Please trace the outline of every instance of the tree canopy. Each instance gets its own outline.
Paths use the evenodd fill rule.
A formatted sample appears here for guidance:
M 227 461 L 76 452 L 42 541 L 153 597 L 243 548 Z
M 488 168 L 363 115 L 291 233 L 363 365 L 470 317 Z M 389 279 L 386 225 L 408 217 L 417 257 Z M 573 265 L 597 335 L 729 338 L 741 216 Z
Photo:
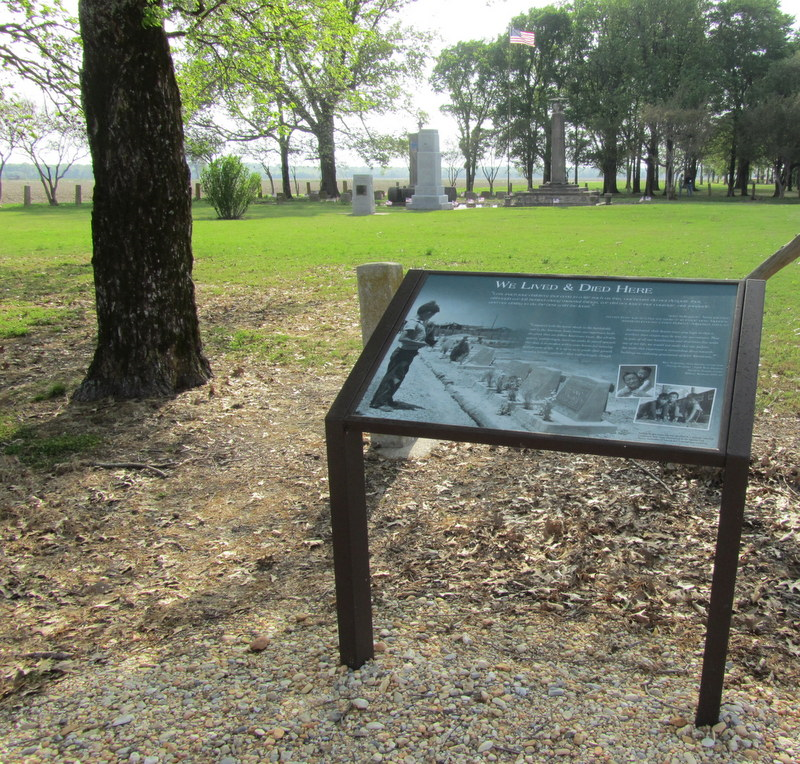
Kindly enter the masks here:
M 640 192 L 639 167 L 646 166 L 645 195 L 657 191 L 662 170 L 666 193 L 681 178 L 694 178 L 700 162 L 728 179 L 730 193 L 746 191 L 753 163 L 783 175 L 776 183 L 776 193 L 792 180 L 792 172 L 800 163 L 789 122 L 793 113 L 791 96 L 781 96 L 772 104 L 772 126 L 778 134 L 766 141 L 756 128 L 770 102 L 764 92 L 772 65 L 790 60 L 800 44 L 788 16 L 780 11 L 777 0 L 573 0 L 569 3 L 532 10 L 511 20 L 511 26 L 535 33 L 536 48 L 510 44 L 507 35 L 490 42 L 461 43 L 440 53 L 431 81 L 433 86 L 448 93 L 450 101 L 442 110 L 461 117 L 458 126 L 467 167 L 480 160 L 487 143 L 479 147 L 469 138 L 464 117 L 468 110 L 475 121 L 474 85 L 455 75 L 468 70 L 473 81 L 481 77 L 480 95 L 494 100 L 490 119 L 481 119 L 482 134 L 495 134 L 494 152 L 501 146 L 530 183 L 535 167 L 541 167 L 547 181 L 549 164 L 549 101 L 556 96 L 564 97 L 574 143 L 571 149 L 574 159 L 592 163 L 602 171 L 605 192 L 616 192 L 620 171 L 627 170 L 627 183 Z M 780 160 L 774 159 L 780 142 Z M 495 62 L 486 69 L 483 61 Z

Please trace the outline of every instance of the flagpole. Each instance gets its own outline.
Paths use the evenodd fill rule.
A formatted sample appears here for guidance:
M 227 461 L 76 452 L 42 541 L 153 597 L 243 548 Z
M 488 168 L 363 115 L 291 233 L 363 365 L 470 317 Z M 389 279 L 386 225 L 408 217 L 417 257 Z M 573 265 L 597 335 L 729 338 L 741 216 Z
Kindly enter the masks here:
M 508 41 L 509 45 L 507 77 L 508 118 L 507 135 L 507 185 L 508 193 L 511 193 L 510 172 L 510 155 L 511 121 L 512 116 L 511 107 L 511 46 L 514 44 L 520 44 L 531 47 L 535 47 L 535 35 L 533 32 L 516 29 L 512 24 L 509 28 L 509 32 Z
M 511 34 L 513 28 L 509 26 L 509 31 L 507 61 L 507 116 L 506 139 L 507 171 L 507 194 L 511 194 L 510 173 L 510 149 L 511 127 L 511 51 L 512 47 L 510 42 Z

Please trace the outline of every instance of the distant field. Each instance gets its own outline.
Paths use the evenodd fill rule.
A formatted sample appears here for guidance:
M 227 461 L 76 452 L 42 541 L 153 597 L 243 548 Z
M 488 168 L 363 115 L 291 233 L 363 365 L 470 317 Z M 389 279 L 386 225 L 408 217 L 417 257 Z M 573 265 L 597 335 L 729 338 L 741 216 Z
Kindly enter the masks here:
M 474 209 L 444 213 L 411 213 L 399 208 L 381 208 L 375 216 L 352 217 L 349 207 L 336 203 L 255 204 L 241 221 L 219 221 L 207 203 L 196 203 L 194 233 L 195 279 L 202 288 L 221 295 L 231 286 L 258 291 L 276 287 L 290 292 L 293 282 L 311 286 L 321 299 L 347 299 L 351 305 L 355 294 L 354 268 L 363 262 L 395 260 L 407 268 L 565 274 L 739 279 L 800 232 L 800 204 L 741 200 L 710 202 L 697 195 L 690 200 L 582 208 Z M 74 297 L 91 293 L 90 204 L 79 207 L 4 206 L 0 211 L 0 337 L 34 330 L 37 325 L 57 323 L 60 312 L 69 310 Z M 800 411 L 800 268 L 797 261 L 769 280 L 763 337 L 761 401 L 795 413 Z
M 31 200 L 33 204 L 46 204 L 47 200 L 41 182 L 32 180 L 3 180 L 2 205 L 22 204 L 24 199 L 24 186 L 31 186 Z M 84 203 L 92 202 L 93 180 L 61 180 L 56 197 L 61 205 L 71 205 L 75 204 L 75 186 L 81 186 L 81 198 Z M 376 191 L 388 192 L 390 187 L 408 185 L 408 178 L 383 177 L 377 171 L 373 176 L 373 186 Z M 317 180 L 298 180 L 292 184 L 298 196 L 307 195 L 308 191 L 318 191 L 321 183 Z M 756 185 L 756 195 L 762 199 L 769 199 L 773 192 L 772 185 Z M 716 184 L 711 187 L 710 194 L 713 199 L 719 200 L 724 198 L 726 189 L 720 184 Z M 352 191 L 352 174 L 344 173 L 339 174 L 339 187 L 343 190 L 345 185 Z M 265 197 L 272 196 L 272 186 L 267 177 L 262 175 L 262 192 Z M 580 185 L 599 190 L 602 186 L 602 180 L 581 180 Z M 506 191 L 506 179 L 504 173 L 502 178 L 498 178 L 494 185 L 494 192 Z M 482 178 L 478 178 L 475 187 L 478 194 L 489 190 L 489 184 Z M 518 191 L 524 189 L 524 179 L 512 178 L 512 188 Z M 709 196 L 709 190 L 707 184 L 697 190 L 696 195 L 706 200 Z M 462 194 L 465 187 L 464 178 L 459 178 L 455 186 Z M 621 199 L 631 199 L 630 195 L 625 192 L 624 183 L 620 183 Z M 192 196 L 197 194 L 197 180 L 192 180 Z M 800 201 L 796 193 L 792 193 L 788 201 Z M 274 188 L 278 192 L 281 187 L 276 176 Z M 537 179 L 534 185 L 538 185 L 541 181 Z M 204 196 L 201 188 L 200 195 Z

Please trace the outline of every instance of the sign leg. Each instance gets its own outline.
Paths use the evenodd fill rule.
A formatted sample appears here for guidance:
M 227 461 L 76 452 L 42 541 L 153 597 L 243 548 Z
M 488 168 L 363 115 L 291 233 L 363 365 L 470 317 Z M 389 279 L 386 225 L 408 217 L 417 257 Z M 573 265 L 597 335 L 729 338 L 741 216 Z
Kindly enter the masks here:
M 327 424 L 327 445 L 335 579 L 340 657 L 343 664 L 355 669 L 374 657 L 374 650 L 370 582 L 367 515 L 364 475 L 363 442 L 362 433 L 345 430 L 340 422 Z
M 738 565 L 748 473 L 748 460 L 744 459 L 731 460 L 725 470 L 709 610 L 700 690 L 695 722 L 697 726 L 714 725 L 719 721 L 719 717 Z

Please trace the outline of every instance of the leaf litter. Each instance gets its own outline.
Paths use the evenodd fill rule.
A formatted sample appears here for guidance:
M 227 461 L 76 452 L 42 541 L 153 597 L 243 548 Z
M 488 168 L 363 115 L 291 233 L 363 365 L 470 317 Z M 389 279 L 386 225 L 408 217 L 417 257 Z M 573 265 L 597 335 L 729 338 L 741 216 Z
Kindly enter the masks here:
M 55 378 L 79 380 L 91 354 L 90 321 L 78 318 L 66 330 L 7 340 L 4 350 L 4 406 L 44 433 L 89 432 L 101 438 L 103 449 L 71 455 L 47 467 L 28 465 L 17 456 L 0 455 L 0 699 L 12 705 L 64 675 L 153 644 L 168 645 L 192 629 L 223 630 L 225 622 L 265 612 L 310 613 L 329 624 L 335 617 L 323 418 L 356 357 L 345 353 L 309 372 L 306 360 L 283 355 L 279 365 L 261 357 L 220 353 L 211 359 L 216 376 L 212 384 L 167 400 L 71 405 L 64 399 L 34 401 L 30 391 Z M 697 650 L 704 634 L 721 488 L 720 471 L 705 468 L 440 441 L 428 459 L 397 462 L 367 449 L 366 472 L 375 603 L 409 600 L 432 594 L 457 600 L 473 611 L 511 619 L 521 612 L 569 622 L 591 650 L 590 621 L 602 620 L 622 638 L 646 629 Z M 790 688 L 800 681 L 800 450 L 796 418 L 762 413 L 757 419 L 731 639 L 729 684 L 757 682 Z M 201 320 L 230 332 L 291 323 L 293 332 L 312 337 L 321 323 L 335 326 L 351 341 L 360 334 L 354 300 L 322 300 L 310 285 L 256 295 L 243 289 L 223 295 L 201 293 Z

